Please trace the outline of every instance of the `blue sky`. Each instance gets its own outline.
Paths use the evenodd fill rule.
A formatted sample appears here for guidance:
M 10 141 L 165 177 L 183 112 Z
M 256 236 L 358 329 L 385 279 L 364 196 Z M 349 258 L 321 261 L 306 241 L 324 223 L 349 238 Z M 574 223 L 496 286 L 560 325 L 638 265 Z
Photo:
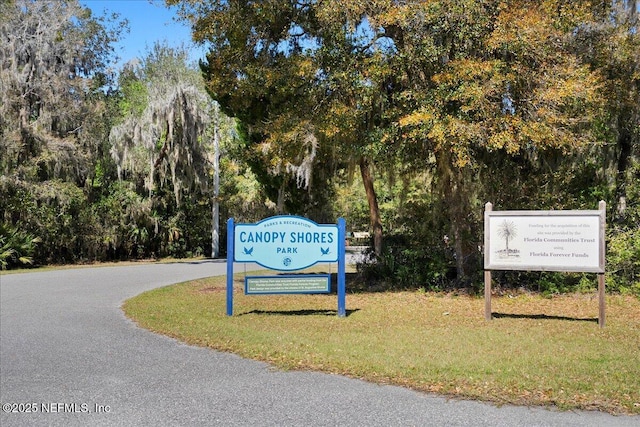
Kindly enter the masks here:
M 119 66 L 134 58 L 140 58 L 145 56 L 147 48 L 151 48 L 156 41 L 165 42 L 170 46 L 175 47 L 184 44 L 192 49 L 191 59 L 195 61 L 204 57 L 204 49 L 195 47 L 191 41 L 190 27 L 185 23 L 175 21 L 176 14 L 174 9 L 167 8 L 162 0 L 155 0 L 151 2 L 147 0 L 79 0 L 80 4 L 91 9 L 95 16 L 102 16 L 105 11 L 109 14 L 115 12 L 119 14 L 121 19 L 126 18 L 129 22 L 129 32 L 123 34 L 121 42 L 116 45 L 117 55 L 121 58 Z

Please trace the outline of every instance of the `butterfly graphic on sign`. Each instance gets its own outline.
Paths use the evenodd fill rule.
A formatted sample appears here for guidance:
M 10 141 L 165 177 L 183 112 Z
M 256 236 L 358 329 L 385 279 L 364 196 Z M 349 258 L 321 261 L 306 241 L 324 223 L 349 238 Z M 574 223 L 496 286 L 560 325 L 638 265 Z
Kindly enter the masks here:
M 319 262 L 337 262 L 339 250 L 338 245 L 339 238 L 338 227 L 331 224 L 318 224 L 303 217 L 291 216 L 277 216 L 262 220 L 254 224 L 238 224 L 234 227 L 233 240 L 234 262 L 256 262 L 263 267 L 283 271 L 300 270 L 311 266 Z

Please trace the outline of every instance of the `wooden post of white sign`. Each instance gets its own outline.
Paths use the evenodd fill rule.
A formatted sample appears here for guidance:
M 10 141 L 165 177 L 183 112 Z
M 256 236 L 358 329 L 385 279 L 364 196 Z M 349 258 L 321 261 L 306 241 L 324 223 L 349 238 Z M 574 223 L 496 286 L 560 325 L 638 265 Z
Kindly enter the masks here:
M 485 320 L 489 321 L 492 319 L 491 302 L 491 271 L 486 269 L 485 269 L 484 273 L 485 297 Z M 492 203 L 489 202 L 485 204 L 485 224 L 489 223 L 486 213 L 492 211 Z M 485 251 L 487 251 L 489 246 L 487 233 L 485 227 Z
M 599 313 L 598 320 L 600 328 L 604 328 L 605 324 L 605 277 L 604 273 L 598 273 L 598 283 L 599 305 Z
M 600 221 L 600 237 L 602 241 L 600 243 L 600 264 L 603 272 L 598 273 L 598 285 L 599 307 L 599 313 L 598 320 L 600 328 L 604 328 L 605 324 L 605 272 L 604 274 L 605 266 L 605 259 L 606 255 L 605 250 L 605 238 L 606 216 L 606 201 L 599 201 Z
M 484 274 L 485 288 L 485 320 L 492 320 L 491 299 L 491 270 L 485 270 Z

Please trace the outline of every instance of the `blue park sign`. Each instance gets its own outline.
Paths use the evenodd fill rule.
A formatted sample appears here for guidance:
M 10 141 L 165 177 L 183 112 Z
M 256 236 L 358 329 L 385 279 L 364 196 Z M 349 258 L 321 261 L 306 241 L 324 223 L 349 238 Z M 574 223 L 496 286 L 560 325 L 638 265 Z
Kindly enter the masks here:
M 321 262 L 329 263 L 337 262 L 338 266 L 337 279 L 338 317 L 346 317 L 345 245 L 346 241 L 346 221 L 341 217 L 336 224 L 318 224 L 304 217 L 283 215 L 267 218 L 254 224 L 236 224 L 232 217 L 227 222 L 227 316 L 233 316 L 233 288 L 234 262 L 243 263 L 256 263 L 268 269 L 280 271 L 290 271 L 301 270 Z M 278 276 L 267 276 L 245 277 L 245 294 L 285 293 L 307 293 L 330 292 L 330 275 L 310 275 L 302 276 L 280 275 Z
M 235 224 L 234 249 L 234 258 L 236 262 L 254 262 L 264 267 L 275 270 L 284 271 L 300 270 L 311 266 L 319 262 L 338 262 L 338 225 L 320 225 L 303 217 L 293 216 L 274 216 L 253 224 Z

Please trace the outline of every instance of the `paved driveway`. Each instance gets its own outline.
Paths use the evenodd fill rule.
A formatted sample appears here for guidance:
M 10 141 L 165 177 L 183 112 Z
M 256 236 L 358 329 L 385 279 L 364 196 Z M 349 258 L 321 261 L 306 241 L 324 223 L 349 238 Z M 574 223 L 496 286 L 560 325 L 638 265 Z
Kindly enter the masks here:
M 527 426 L 640 426 L 640 417 L 614 417 L 606 414 L 585 412 L 558 412 L 535 408 L 505 406 L 501 407 L 470 401 L 459 401 L 418 393 L 398 387 L 376 385 L 339 376 L 308 372 L 280 372 L 263 363 L 243 359 L 233 355 L 190 346 L 141 329 L 125 318 L 119 307 L 124 300 L 148 289 L 201 277 L 224 274 L 225 262 L 205 262 L 75 269 L 0 276 L 0 400 L 3 404 L 0 423 L 3 427 L 52 425 L 177 426 L 213 425 L 230 426 Z

